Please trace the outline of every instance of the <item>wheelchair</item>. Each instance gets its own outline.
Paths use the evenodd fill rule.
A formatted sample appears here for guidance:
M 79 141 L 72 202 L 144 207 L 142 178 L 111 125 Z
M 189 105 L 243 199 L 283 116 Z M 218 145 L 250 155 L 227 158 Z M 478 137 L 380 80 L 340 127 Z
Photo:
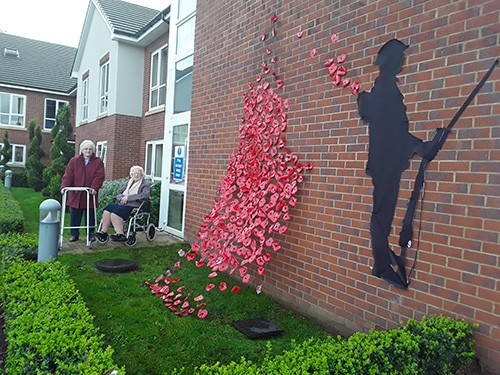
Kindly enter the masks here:
M 124 241 L 127 246 L 132 247 L 136 245 L 138 241 L 137 238 L 137 232 L 143 231 L 148 242 L 152 242 L 156 236 L 156 228 L 154 224 L 150 222 L 150 201 L 146 200 L 138 207 L 133 209 L 128 219 L 124 224 L 124 231 L 128 240 Z M 101 240 L 96 236 L 96 241 L 101 244 L 106 244 L 109 240 L 110 236 L 107 236 L 105 240 Z M 100 230 L 102 226 L 102 219 L 98 229 Z

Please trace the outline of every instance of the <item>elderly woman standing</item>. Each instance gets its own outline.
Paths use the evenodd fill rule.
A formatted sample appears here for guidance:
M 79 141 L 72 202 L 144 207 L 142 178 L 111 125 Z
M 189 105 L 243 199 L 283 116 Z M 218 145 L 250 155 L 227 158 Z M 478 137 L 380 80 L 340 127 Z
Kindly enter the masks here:
M 112 241 L 116 241 L 123 242 L 127 240 L 124 234 L 124 221 L 128 219 L 133 209 L 139 207 L 144 200 L 149 200 L 150 194 L 150 182 L 144 179 L 145 174 L 143 168 L 139 166 L 132 166 L 130 169 L 130 178 L 117 194 L 116 199 L 117 203 L 111 204 L 105 207 L 103 214 L 101 231 L 95 234 L 100 242 L 107 242 L 109 226 L 113 226 L 115 230 L 116 234 L 110 236 Z
M 98 201 L 97 197 L 98 191 L 101 188 L 105 178 L 104 162 L 95 155 L 95 144 L 89 140 L 84 140 L 80 145 L 80 154 L 70 159 L 61 182 L 61 190 L 68 187 L 84 187 L 90 189 L 90 193 L 96 197 L 96 202 Z M 70 207 L 70 227 L 80 227 L 82 218 L 87 209 L 87 197 L 85 191 L 68 191 L 67 205 Z M 95 223 L 94 203 L 92 199 L 89 202 L 89 224 L 90 231 L 89 236 L 91 237 L 94 231 Z M 79 240 L 79 228 L 73 228 L 69 230 L 71 234 L 70 243 Z

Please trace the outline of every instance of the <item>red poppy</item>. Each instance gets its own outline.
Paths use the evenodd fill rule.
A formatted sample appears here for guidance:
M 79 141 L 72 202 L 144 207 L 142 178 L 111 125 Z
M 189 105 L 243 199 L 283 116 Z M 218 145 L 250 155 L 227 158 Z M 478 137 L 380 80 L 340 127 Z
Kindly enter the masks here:
M 276 63 L 277 59 L 276 56 L 273 56 L 271 59 L 271 63 Z
M 211 272 L 208 276 L 209 278 L 213 278 L 217 276 L 218 275 L 217 272 L 213 271 L 215 272 Z
M 204 299 L 204 296 L 200 294 L 200 295 L 197 296 L 192 299 L 196 302 L 198 302 Z
M 341 79 L 341 76 L 337 74 L 335 74 L 332 79 L 332 84 L 336 86 L 340 83 Z
M 157 283 L 163 279 L 164 277 L 164 275 L 161 275 L 157 277 L 155 281 L 155 283 Z
M 339 38 L 339 37 L 336 33 L 332 35 L 331 38 L 332 43 L 334 43 L 338 42 Z
M 182 262 L 178 261 L 174 264 L 174 268 L 180 268 L 181 267 L 181 263 Z
M 310 57 L 313 58 L 314 58 L 317 53 L 317 50 L 316 49 L 312 49 L 310 52 Z
M 334 62 L 334 58 L 331 58 L 327 60 L 324 64 L 325 67 L 330 67 L 333 62 Z
M 257 271 L 260 276 L 262 276 L 264 274 L 265 270 L 263 267 L 258 267 Z
M 266 39 L 266 35 L 264 34 L 262 34 L 260 38 L 262 42 L 263 41 Z
M 269 55 L 270 55 L 272 51 L 270 49 L 266 49 L 266 54 Z
M 359 82 L 353 82 L 351 86 L 351 91 L 353 95 L 358 94 L 360 87 L 360 86 Z
M 278 17 L 275 15 L 274 14 L 271 18 L 271 23 L 275 23 L 277 21 Z
M 198 268 L 203 266 L 204 264 L 205 258 L 201 258 L 199 261 L 195 262 L 196 267 L 198 267 Z
M 178 252 L 178 253 L 180 257 L 184 257 L 186 253 L 185 252 L 184 250 L 180 249 Z
M 206 317 L 208 314 L 208 310 L 204 309 L 200 309 L 197 314 L 198 318 L 202 319 L 206 318 Z
M 249 275 L 251 274 L 247 274 L 242 277 L 242 281 L 245 285 L 246 284 L 249 282 L 251 276 Z
M 186 257 L 188 261 L 192 261 L 196 258 L 196 254 L 191 252 L 189 253 L 188 253 Z
M 337 63 L 341 63 L 345 62 L 346 58 L 346 55 L 344 54 L 342 54 L 338 56 L 337 59 Z
M 180 281 L 180 279 L 178 278 L 172 278 L 171 281 L 172 283 L 176 283 Z
M 240 287 L 237 285 L 235 285 L 231 290 L 232 293 L 237 293 L 241 291 L 241 287 Z
M 346 73 L 347 72 L 345 67 L 343 66 L 339 66 L 337 69 L 337 75 L 342 76 L 344 76 Z
M 256 80 L 258 82 L 262 81 L 261 80 L 261 76 L 259 75 L 257 75 Z
M 343 80 L 342 83 L 342 87 L 344 88 L 348 86 L 349 86 L 350 82 L 350 78 L 347 78 Z
M 337 65 L 334 63 L 332 63 L 329 67 L 328 69 L 330 77 L 331 75 L 332 77 L 335 73 L 337 69 Z
M 283 81 L 281 80 L 277 80 L 276 82 L 276 86 L 279 88 L 281 88 L 283 85 Z
M 300 38 L 299 39 L 303 36 L 304 32 L 305 31 L 300 31 L 298 32 L 297 32 L 296 36 L 298 37 L 296 38 Z
M 216 286 L 212 283 L 208 284 L 207 284 L 205 288 L 206 291 L 210 291 L 211 290 Z
M 227 288 L 227 284 L 225 282 L 221 282 L 219 286 L 219 290 L 222 291 L 226 290 Z
M 198 242 L 195 242 L 191 245 L 191 249 L 196 252 L 200 250 L 200 246 Z

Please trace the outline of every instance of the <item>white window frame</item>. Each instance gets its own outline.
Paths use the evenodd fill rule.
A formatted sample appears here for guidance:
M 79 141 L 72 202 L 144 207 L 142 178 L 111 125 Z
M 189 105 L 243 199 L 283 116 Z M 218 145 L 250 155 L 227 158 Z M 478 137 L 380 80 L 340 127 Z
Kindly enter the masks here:
M 12 144 L 11 142 L 10 146 L 11 150 L 11 158 L 12 159 L 7 162 L 8 165 L 17 166 L 24 166 L 26 162 L 26 145 L 16 144 Z M 16 148 L 21 148 L 22 150 L 22 159 L 21 161 L 15 160 L 16 150 Z M 0 151 L 4 146 L 4 144 L 0 144 Z
M 62 105 L 69 104 L 69 102 L 67 101 L 56 99 L 49 98 L 45 98 L 44 105 L 44 115 L 43 126 L 43 130 L 47 131 L 51 131 L 53 127 L 49 128 L 46 127 L 46 121 L 49 120 L 53 121 L 55 127 L 57 114 L 58 113 L 61 103 Z M 56 103 L 55 115 L 54 118 L 50 117 L 47 117 L 47 105 L 48 101 L 52 101 Z
M 166 84 L 167 74 L 168 46 L 166 45 L 151 53 L 151 57 L 150 80 L 150 93 L 149 108 L 152 109 L 165 105 L 165 101 L 160 102 L 160 93 L 162 89 L 166 98 Z M 157 58 L 157 69 L 156 74 L 154 74 L 153 63 L 154 65 L 155 58 Z M 153 102 L 154 93 L 156 93 L 156 102 Z M 162 71 L 164 71 L 164 80 L 162 83 Z M 156 80 L 155 85 L 152 81 Z
M 26 95 L 20 95 L 4 92 L 0 92 L 0 96 L 9 95 L 9 112 L 1 112 L 1 105 L 0 108 L 0 126 L 5 127 L 25 128 L 26 99 Z M 22 103 L 19 109 L 22 112 L 16 113 L 12 112 L 12 108 L 14 107 L 14 102 L 17 98 L 17 100 L 21 99 Z M 1 123 L 1 118 L 5 118 L 3 117 L 8 116 L 8 124 Z M 18 122 L 19 123 L 12 124 L 12 117 L 18 117 Z M 19 118 L 21 118 L 21 121 L 19 121 Z
M 82 121 L 86 121 L 88 120 L 89 108 L 89 79 L 87 76 L 82 82 L 82 108 L 81 106 L 82 114 Z
M 103 162 L 105 166 L 106 165 L 107 147 L 107 141 L 99 141 L 97 142 L 96 143 L 96 156 L 100 158 Z
M 162 146 L 162 155 L 160 155 L 160 162 L 163 163 L 163 152 L 165 151 L 164 146 L 164 140 L 157 140 L 155 141 L 150 141 L 146 142 L 145 159 L 145 166 L 146 176 L 150 177 L 153 180 L 161 180 L 161 176 L 163 168 L 164 167 L 160 168 L 160 175 L 158 176 L 154 175 L 155 168 L 156 162 L 157 164 L 156 157 L 156 150 L 158 146 Z M 149 160 L 148 155 L 148 149 L 150 146 L 152 149 L 151 156 L 151 160 Z
M 99 94 L 99 114 L 107 113 L 108 109 L 109 101 L 109 60 L 100 66 Z

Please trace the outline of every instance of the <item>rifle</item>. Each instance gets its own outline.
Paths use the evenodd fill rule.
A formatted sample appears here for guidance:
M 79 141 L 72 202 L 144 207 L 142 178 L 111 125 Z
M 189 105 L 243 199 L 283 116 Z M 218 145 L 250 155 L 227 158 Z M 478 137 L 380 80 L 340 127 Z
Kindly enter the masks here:
M 424 173 L 427 166 L 436 156 L 443 146 L 453 127 L 466 109 L 491 75 L 494 69 L 498 65 L 499 61 L 497 58 L 494 63 L 469 95 L 450 122 L 446 128 L 437 128 L 437 133 L 432 142 L 432 146 L 424 155 L 422 159 L 411 196 L 408 204 L 406 213 L 403 220 L 402 229 L 400 233 L 399 245 L 401 246 L 401 257 L 405 260 L 406 249 L 412 247 L 413 233 L 413 221 L 419 197 L 425 182 Z M 415 266 L 417 255 L 416 253 L 412 267 L 408 276 L 408 281 Z

